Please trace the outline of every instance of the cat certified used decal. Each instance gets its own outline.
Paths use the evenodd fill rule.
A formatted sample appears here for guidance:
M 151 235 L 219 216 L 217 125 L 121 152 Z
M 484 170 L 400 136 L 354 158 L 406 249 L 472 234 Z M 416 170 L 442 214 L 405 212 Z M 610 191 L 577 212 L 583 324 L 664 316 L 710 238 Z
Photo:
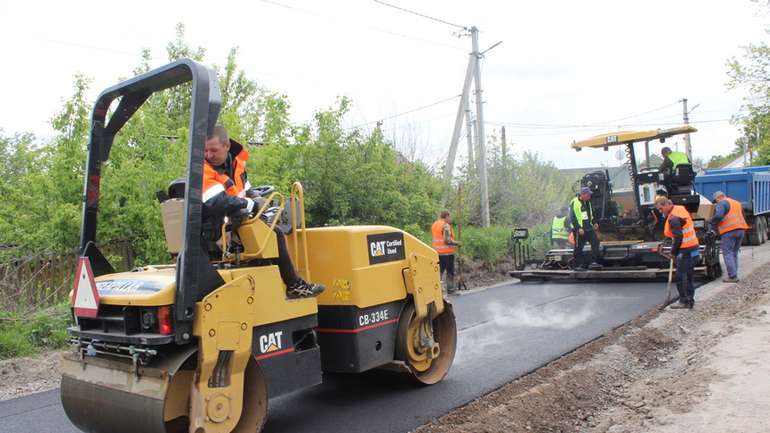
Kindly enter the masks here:
M 377 234 L 367 235 L 367 242 L 369 261 L 370 265 L 393 261 L 397 261 L 405 259 L 405 250 L 403 233 L 399 232 Z

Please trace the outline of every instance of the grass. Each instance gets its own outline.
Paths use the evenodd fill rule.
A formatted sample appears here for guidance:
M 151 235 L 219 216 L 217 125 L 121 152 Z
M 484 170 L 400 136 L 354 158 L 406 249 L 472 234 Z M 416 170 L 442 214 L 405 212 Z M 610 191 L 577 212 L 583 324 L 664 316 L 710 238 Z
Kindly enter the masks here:
M 0 359 L 29 356 L 37 354 L 45 350 L 62 348 L 67 345 L 66 327 L 70 324 L 70 308 L 68 303 L 62 303 L 25 315 L 14 313 L 0 312 Z

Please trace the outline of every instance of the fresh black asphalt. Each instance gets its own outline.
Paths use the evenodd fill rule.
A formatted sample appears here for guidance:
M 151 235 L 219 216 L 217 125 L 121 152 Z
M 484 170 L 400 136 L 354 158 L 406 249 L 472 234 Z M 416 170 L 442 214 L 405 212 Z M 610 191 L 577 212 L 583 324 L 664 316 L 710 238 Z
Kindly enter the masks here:
M 417 386 L 396 373 L 381 371 L 360 375 L 328 375 L 322 385 L 271 401 L 269 419 L 264 431 L 268 433 L 407 432 L 429 421 L 559 357 L 654 308 L 662 302 L 665 295 L 665 283 L 602 283 L 562 284 L 513 283 L 450 299 L 456 312 L 459 334 L 457 356 L 448 377 L 435 386 Z M 61 406 L 58 389 L 0 403 L 0 433 L 71 433 L 79 432 L 68 421 Z

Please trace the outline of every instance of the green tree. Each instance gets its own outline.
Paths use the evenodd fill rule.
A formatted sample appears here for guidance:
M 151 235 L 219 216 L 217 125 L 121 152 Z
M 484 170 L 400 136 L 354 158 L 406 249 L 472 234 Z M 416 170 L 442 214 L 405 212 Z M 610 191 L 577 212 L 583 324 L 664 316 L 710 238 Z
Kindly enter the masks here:
M 747 91 L 749 95 L 745 100 L 742 113 L 734 116 L 733 121 L 743 126 L 743 135 L 736 144 L 737 146 L 744 144 L 751 147 L 758 157 L 754 160 L 755 164 L 770 164 L 770 140 L 767 136 L 770 131 L 770 46 L 765 40 L 744 47 L 744 54 L 739 58 L 732 58 L 727 62 L 728 70 L 728 88 L 732 89 L 741 88 Z M 768 4 L 764 3 L 761 8 L 768 9 Z M 766 29 L 766 34 L 770 34 L 770 27 Z

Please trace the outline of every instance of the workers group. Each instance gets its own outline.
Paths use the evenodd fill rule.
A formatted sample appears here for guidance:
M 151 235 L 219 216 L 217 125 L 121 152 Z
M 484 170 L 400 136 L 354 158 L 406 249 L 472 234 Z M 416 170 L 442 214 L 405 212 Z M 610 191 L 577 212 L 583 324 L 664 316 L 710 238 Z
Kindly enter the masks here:
M 551 225 L 551 243 L 553 247 L 567 248 L 569 243 L 573 245 L 573 269 L 580 271 L 600 267 L 601 248 L 597 233 L 598 227 L 591 203 L 592 190 L 584 185 L 566 208 L 562 208 L 557 215 L 553 217 Z M 679 309 L 685 308 L 690 309 L 694 307 L 694 266 L 700 254 L 700 244 L 696 234 L 692 216 L 684 206 L 676 205 L 663 194 L 656 199 L 655 207 L 664 219 L 663 234 L 672 241 L 670 256 L 676 267 L 676 283 L 680 299 L 671 307 Z M 721 237 L 721 248 L 728 276 L 722 280 L 728 283 L 738 282 L 738 254 L 748 225 L 744 217 L 741 203 L 728 197 L 722 191 L 718 191 L 711 197 L 716 206 L 709 232 Z M 663 162 L 659 169 L 661 173 L 674 174 L 678 165 L 691 163 L 684 152 L 675 152 L 665 146 L 662 150 Z M 583 250 L 586 243 L 591 245 L 590 255 Z

